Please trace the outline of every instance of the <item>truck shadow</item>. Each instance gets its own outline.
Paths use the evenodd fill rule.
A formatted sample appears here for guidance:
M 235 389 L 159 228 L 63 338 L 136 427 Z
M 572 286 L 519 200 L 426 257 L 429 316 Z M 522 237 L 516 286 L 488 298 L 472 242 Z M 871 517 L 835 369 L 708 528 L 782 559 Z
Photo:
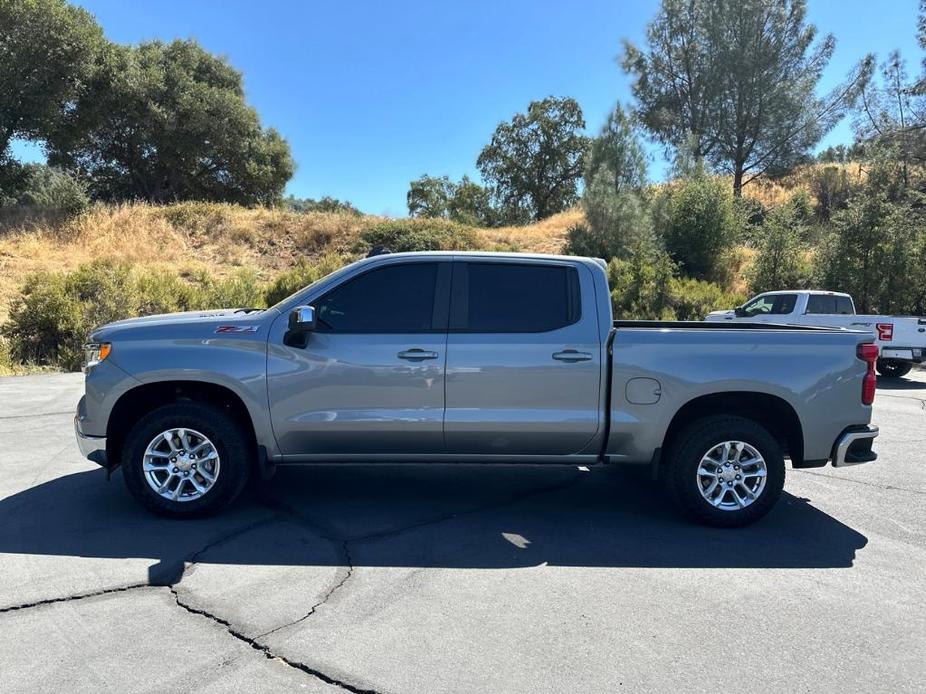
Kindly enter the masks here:
M 907 378 L 890 378 L 878 377 L 877 390 L 921 390 L 926 389 L 926 382 Z
M 80 472 L 45 482 L 0 501 L 0 553 L 109 558 L 152 558 L 151 582 L 163 581 L 194 555 L 201 562 L 260 565 L 339 565 L 345 562 L 342 548 L 347 540 L 354 566 L 465 568 L 516 568 L 545 564 L 557 566 L 676 568 L 831 568 L 852 566 L 857 551 L 867 545 L 867 537 L 789 493 L 766 518 L 749 528 L 721 530 L 694 525 L 676 513 L 659 485 L 649 481 L 645 470 L 470 466 L 400 466 L 366 465 L 285 468 L 259 492 L 252 492 L 221 516 L 201 520 L 171 521 L 151 516 L 135 504 L 118 479 L 106 485 L 102 470 Z

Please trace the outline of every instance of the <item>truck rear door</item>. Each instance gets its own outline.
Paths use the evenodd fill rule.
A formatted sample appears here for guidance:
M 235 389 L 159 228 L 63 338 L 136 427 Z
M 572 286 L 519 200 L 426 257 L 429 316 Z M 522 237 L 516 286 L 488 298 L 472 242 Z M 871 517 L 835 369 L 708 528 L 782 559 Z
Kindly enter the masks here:
M 602 353 L 592 275 L 586 267 L 569 262 L 511 258 L 454 262 L 447 358 L 444 436 L 448 454 L 513 455 L 562 455 L 580 452 L 594 438 L 599 426 Z

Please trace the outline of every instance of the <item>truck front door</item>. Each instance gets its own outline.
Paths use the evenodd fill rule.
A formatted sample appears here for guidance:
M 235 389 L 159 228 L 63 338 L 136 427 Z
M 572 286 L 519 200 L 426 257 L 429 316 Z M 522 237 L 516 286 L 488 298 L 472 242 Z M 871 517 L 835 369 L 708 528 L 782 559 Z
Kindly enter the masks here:
M 274 432 L 281 451 L 285 456 L 334 456 L 344 454 L 381 454 L 398 456 L 443 453 L 444 378 L 450 282 L 452 259 L 431 258 L 423 260 L 407 260 L 376 267 L 349 279 L 311 302 L 316 311 L 317 326 L 302 346 L 285 344 L 287 315 L 276 319 L 269 339 L 267 372 L 269 401 Z

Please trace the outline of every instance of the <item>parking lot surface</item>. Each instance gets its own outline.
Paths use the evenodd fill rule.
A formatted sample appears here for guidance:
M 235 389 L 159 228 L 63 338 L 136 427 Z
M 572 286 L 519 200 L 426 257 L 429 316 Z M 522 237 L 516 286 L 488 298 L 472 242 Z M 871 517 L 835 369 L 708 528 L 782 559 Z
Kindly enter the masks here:
M 691 525 L 673 509 L 660 487 L 639 470 L 472 466 L 332 466 L 287 468 L 217 518 L 172 522 L 149 515 L 129 498 L 118 472 L 111 479 L 77 453 L 70 419 L 83 385 L 78 373 L 0 379 L 0 684 L 4 691 L 109 691 L 508 692 L 785 690 L 923 692 L 926 674 L 926 371 L 899 380 L 879 384 L 874 420 L 881 428 L 878 462 L 854 468 L 789 471 L 784 498 L 768 517 L 748 529 L 720 530 Z

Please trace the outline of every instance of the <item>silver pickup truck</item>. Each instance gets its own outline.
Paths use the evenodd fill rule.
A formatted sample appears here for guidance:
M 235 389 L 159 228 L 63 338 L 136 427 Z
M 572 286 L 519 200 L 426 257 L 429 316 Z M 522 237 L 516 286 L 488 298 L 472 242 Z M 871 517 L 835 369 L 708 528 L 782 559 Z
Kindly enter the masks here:
M 631 463 L 651 466 L 686 512 L 708 525 L 739 526 L 759 519 L 777 502 L 784 484 L 786 456 L 794 468 L 855 464 L 876 460 L 871 445 L 879 430 L 870 424 L 877 351 L 868 332 L 794 326 L 683 322 L 614 321 L 604 263 L 577 256 L 452 253 L 381 254 L 342 268 L 266 310 L 243 309 L 161 315 L 116 322 L 95 330 L 87 347 L 86 386 L 75 416 L 76 437 L 85 456 L 109 470 L 121 465 L 128 490 L 149 510 L 178 518 L 213 512 L 236 498 L 250 476 L 268 477 L 277 465 L 322 462 L 512 463 L 581 465 Z

